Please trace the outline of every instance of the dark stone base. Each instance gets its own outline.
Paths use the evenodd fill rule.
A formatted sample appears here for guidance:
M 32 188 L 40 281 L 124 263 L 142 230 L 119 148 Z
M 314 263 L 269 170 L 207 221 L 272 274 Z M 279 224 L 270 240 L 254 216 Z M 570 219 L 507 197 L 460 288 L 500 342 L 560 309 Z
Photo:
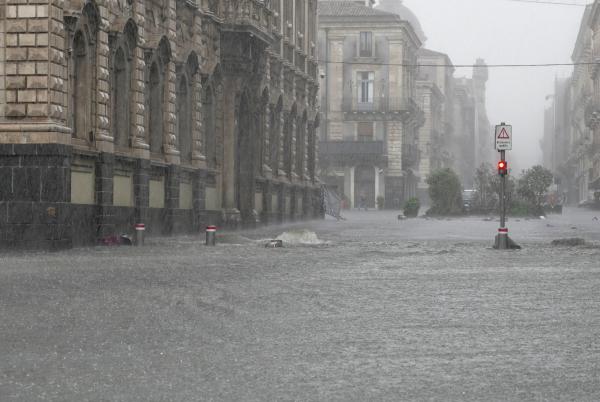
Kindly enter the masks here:
M 134 235 L 136 223 L 145 223 L 147 235 L 193 234 L 203 233 L 207 225 L 216 225 L 221 228 L 232 230 L 266 224 L 306 219 L 322 216 L 320 190 L 263 181 L 259 183 L 265 193 L 262 204 L 269 209 L 255 219 L 242 222 L 238 211 L 205 211 L 205 186 L 215 178 L 203 171 L 175 166 L 155 165 L 149 161 L 103 153 L 75 154 L 71 146 L 57 145 L 16 145 L 0 145 L 0 249 L 39 249 L 54 250 L 98 244 L 104 239 L 122 234 Z M 71 204 L 71 164 L 81 160 L 94 167 L 95 177 L 94 191 L 95 205 Z M 135 206 L 129 207 L 113 206 L 113 186 L 114 174 L 118 171 L 127 171 L 133 175 L 133 202 Z M 149 181 L 153 175 L 165 178 L 165 209 L 149 208 Z M 192 184 L 193 202 L 192 209 L 179 209 L 179 185 L 182 180 Z M 278 194 L 279 211 L 272 211 L 272 194 Z M 284 213 L 285 195 L 291 195 L 291 211 Z M 302 198 L 302 209 L 298 204 Z

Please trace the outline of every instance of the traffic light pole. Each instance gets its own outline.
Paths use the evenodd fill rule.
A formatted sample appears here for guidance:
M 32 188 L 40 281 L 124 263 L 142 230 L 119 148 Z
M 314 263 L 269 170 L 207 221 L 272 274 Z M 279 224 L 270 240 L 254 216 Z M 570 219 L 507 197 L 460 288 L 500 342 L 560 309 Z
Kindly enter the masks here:
M 500 200 L 500 227 L 495 238 L 494 248 L 500 250 L 519 249 L 522 248 L 509 238 L 508 233 L 508 229 L 506 226 L 506 216 L 507 202 L 506 195 L 507 189 L 508 163 L 506 160 L 506 150 L 512 150 L 512 125 L 507 125 L 503 122 L 495 128 L 495 149 L 499 151 L 500 155 L 500 161 L 498 164 L 498 173 L 501 177 Z
M 506 175 L 501 175 L 501 196 L 500 205 L 501 209 L 500 226 L 502 228 L 506 228 Z M 501 157 L 501 161 L 505 162 L 505 155 L 506 151 L 500 151 Z
M 496 244 L 495 248 L 501 250 L 505 250 L 509 249 L 510 243 L 509 245 L 508 229 L 506 226 L 506 178 L 508 174 L 508 170 L 503 174 L 501 174 L 501 183 L 500 206 L 500 226 L 496 240 Z M 506 169 L 506 151 L 501 149 L 500 154 L 501 158 L 501 162 L 504 162 L 504 166 Z

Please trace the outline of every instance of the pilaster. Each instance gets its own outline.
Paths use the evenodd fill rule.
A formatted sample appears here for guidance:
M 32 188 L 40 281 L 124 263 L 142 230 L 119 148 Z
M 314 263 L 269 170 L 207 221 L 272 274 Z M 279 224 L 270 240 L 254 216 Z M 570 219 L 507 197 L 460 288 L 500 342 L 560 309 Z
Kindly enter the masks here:
M 179 207 L 179 178 L 180 168 L 176 165 L 169 165 L 166 178 L 165 208 L 166 210 L 163 229 L 165 234 L 171 234 L 173 230 L 174 222 L 176 211 Z
M 131 134 L 132 132 L 131 145 L 135 156 L 146 159 L 150 157 L 148 142 L 146 138 L 145 121 L 145 101 L 144 97 L 145 89 L 145 73 L 146 65 L 144 59 L 145 31 L 145 2 L 137 1 L 133 3 L 133 18 L 136 23 L 138 32 L 138 40 L 137 45 L 133 52 L 132 69 L 132 84 L 131 89 L 132 105 Z
M 113 152 L 114 148 L 114 140 L 110 132 L 111 127 L 109 106 L 110 95 L 109 80 L 109 63 L 108 59 L 109 51 L 107 26 L 109 25 L 107 8 L 102 1 L 98 6 L 100 15 L 101 27 L 97 34 L 97 44 L 96 73 L 97 80 L 96 87 L 96 131 L 95 136 L 97 149 L 106 152 Z
M 113 235 L 116 227 L 114 220 L 113 206 L 113 183 L 115 159 L 113 154 L 104 152 L 100 154 L 96 163 L 95 172 L 96 184 L 95 182 L 96 194 L 96 222 L 97 228 L 96 232 L 97 240 L 109 235 Z
M 70 144 L 70 130 L 66 126 L 66 114 L 65 110 L 66 96 L 66 59 L 64 49 L 64 39 L 62 0 L 55 0 L 42 4 L 37 0 L 6 0 L 4 18 L 1 22 L 0 59 L 2 66 L 0 84 L 0 97 L 3 101 L 0 116 L 0 143 L 57 143 Z
M 193 149 L 192 154 L 193 165 L 196 167 L 206 168 L 206 158 L 203 151 L 202 134 L 203 129 L 202 124 L 203 120 L 202 101 L 202 96 L 203 90 L 200 73 L 196 73 L 193 78 L 192 111 L 193 118 L 192 125 L 192 145 Z
M 285 138 L 289 130 L 290 130 L 289 125 L 291 124 L 290 119 L 290 111 L 284 109 L 281 114 L 280 134 L 278 162 L 279 168 L 279 176 L 286 176 L 285 165 L 285 158 L 289 156 L 286 154 L 286 142 Z
M 271 130 L 270 123 L 272 110 L 271 105 L 267 100 L 264 106 L 263 120 L 261 124 L 263 128 L 263 141 L 262 145 L 263 149 L 262 153 L 262 170 L 265 176 L 272 177 L 272 170 L 269 165 L 270 157 L 270 136 Z
M 149 221 L 148 211 L 149 205 L 149 185 L 151 165 L 149 160 L 145 159 L 138 159 L 134 172 L 134 191 L 136 214 L 136 223 L 148 223 Z

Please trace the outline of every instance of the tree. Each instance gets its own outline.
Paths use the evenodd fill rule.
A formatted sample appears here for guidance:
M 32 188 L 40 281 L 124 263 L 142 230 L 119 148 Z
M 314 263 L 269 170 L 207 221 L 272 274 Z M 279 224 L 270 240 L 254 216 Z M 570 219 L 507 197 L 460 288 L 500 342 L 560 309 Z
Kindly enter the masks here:
M 518 182 L 518 187 L 517 192 L 524 200 L 528 202 L 533 209 L 533 213 L 541 215 L 543 214 L 542 204 L 547 192 L 553 181 L 553 176 L 551 172 L 540 165 L 536 165 L 524 172 Z
M 432 203 L 432 208 L 426 213 L 433 215 L 456 215 L 462 213 L 462 187 L 459 179 L 455 172 L 448 168 L 433 171 L 427 178 L 426 181 L 429 186 L 429 193 Z
M 474 180 L 476 193 L 473 202 L 473 210 L 480 212 L 487 212 L 494 209 L 498 199 L 497 193 L 494 187 L 495 173 L 492 165 L 483 163 L 476 171 Z
M 505 197 L 507 210 L 511 210 L 512 205 L 517 186 L 516 180 L 510 175 L 506 177 Z M 495 195 L 497 201 L 500 201 L 501 195 L 502 177 L 498 174 L 493 174 L 491 178 L 490 186 Z

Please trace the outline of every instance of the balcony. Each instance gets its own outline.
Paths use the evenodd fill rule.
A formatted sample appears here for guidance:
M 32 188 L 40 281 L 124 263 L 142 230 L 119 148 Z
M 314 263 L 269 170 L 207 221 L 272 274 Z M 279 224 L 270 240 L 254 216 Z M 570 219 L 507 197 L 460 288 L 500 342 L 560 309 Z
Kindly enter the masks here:
M 379 120 L 397 120 L 399 117 L 404 118 L 419 112 L 419 107 L 413 99 L 404 97 L 392 98 L 381 97 L 373 99 L 373 102 L 357 102 L 357 99 L 345 99 L 342 110 L 345 114 L 345 120 L 354 120 L 358 117 L 361 119 L 369 115 Z
M 203 10 L 211 12 L 218 11 L 225 22 L 224 27 L 227 30 L 237 32 L 247 32 L 252 33 L 266 42 L 270 43 L 272 39 L 271 35 L 273 24 L 273 12 L 268 2 L 261 0 L 239 0 L 237 7 L 227 7 L 223 10 L 219 10 L 218 2 L 207 0 L 202 0 Z
M 348 166 L 367 165 L 384 166 L 387 162 L 387 157 L 385 154 L 385 143 L 382 141 L 322 141 L 319 145 L 319 159 L 322 166 Z

